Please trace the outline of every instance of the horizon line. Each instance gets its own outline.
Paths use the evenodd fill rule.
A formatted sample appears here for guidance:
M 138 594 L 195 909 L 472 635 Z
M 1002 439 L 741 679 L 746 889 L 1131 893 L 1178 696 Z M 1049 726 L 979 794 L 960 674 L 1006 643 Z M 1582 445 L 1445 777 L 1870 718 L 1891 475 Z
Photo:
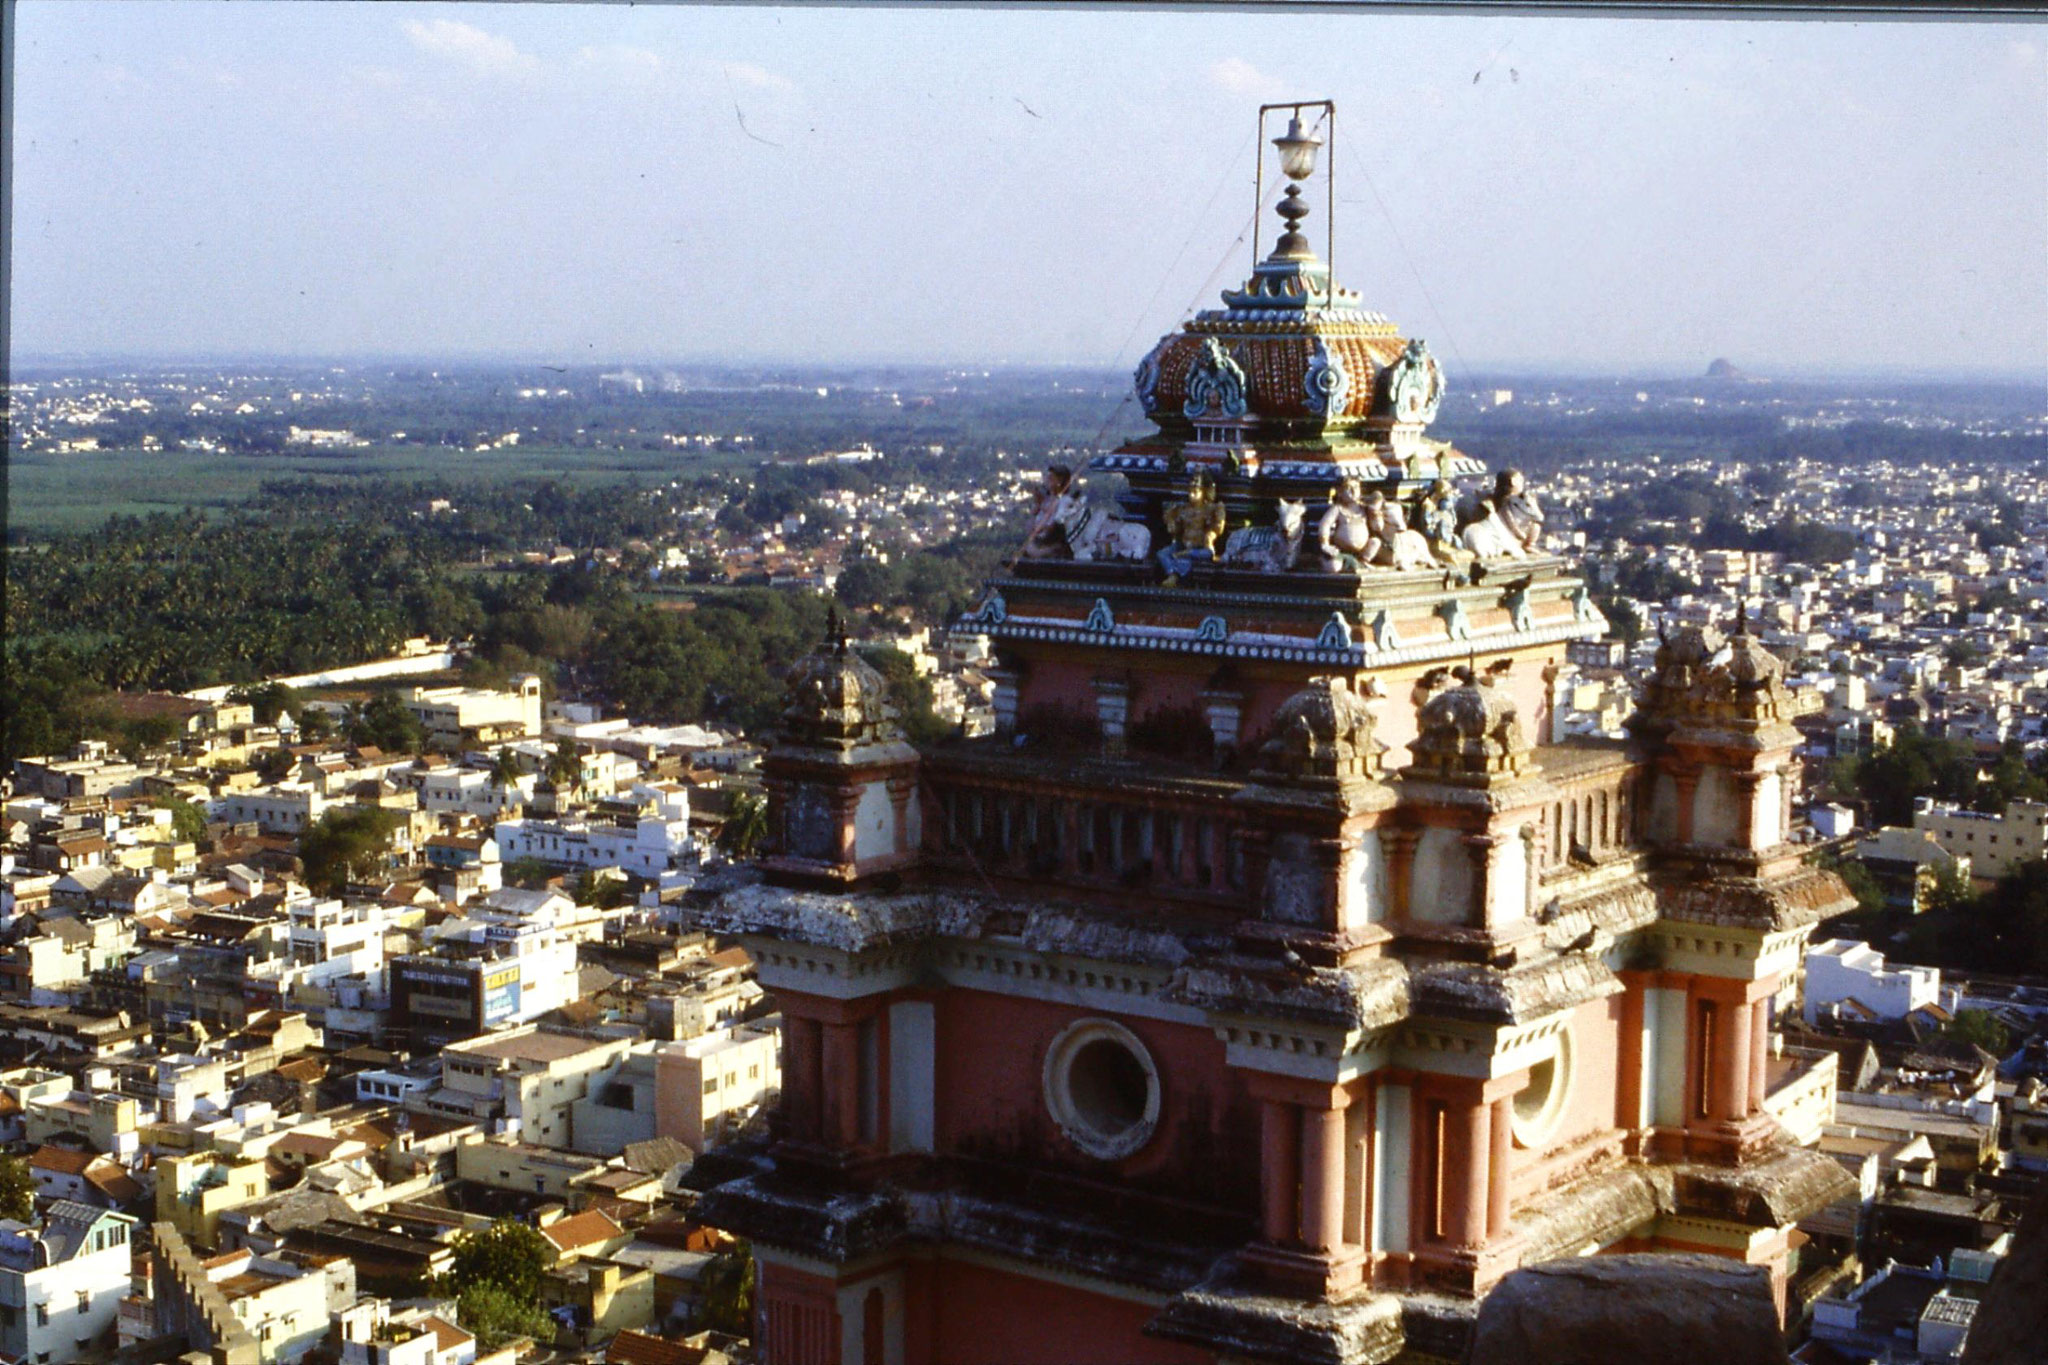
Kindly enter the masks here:
M 450 350 L 442 353 L 407 352 L 136 352 L 74 351 L 19 351 L 5 357 L 10 382 L 16 369 L 128 365 L 153 367 L 285 365 L 307 367 L 390 365 L 538 367 L 564 369 L 547 353 Z M 624 356 L 571 360 L 565 368 L 577 371 L 640 367 L 705 370 L 765 369 L 820 373 L 873 370 L 1056 372 L 1128 376 L 1128 365 L 1078 360 L 953 358 L 850 358 L 823 360 L 782 357 Z M 2048 365 L 1973 366 L 1956 364 L 1911 366 L 1895 363 L 1729 361 L 1741 378 L 1752 380 L 1872 380 L 2041 386 L 2048 391 Z M 1726 358 L 1716 356 L 1706 363 L 1642 362 L 1603 365 L 1597 362 L 1491 358 L 1462 366 L 1467 374 L 1490 377 L 1561 378 L 1667 382 L 1709 378 L 1708 365 Z

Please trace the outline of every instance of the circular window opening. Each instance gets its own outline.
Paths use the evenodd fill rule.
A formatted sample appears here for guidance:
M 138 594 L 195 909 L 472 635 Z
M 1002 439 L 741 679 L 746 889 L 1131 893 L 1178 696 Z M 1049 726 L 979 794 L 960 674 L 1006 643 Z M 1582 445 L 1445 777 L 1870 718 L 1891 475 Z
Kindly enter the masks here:
M 1090 1127 L 1106 1135 L 1120 1136 L 1144 1120 L 1149 1084 L 1144 1067 L 1133 1054 L 1111 1039 L 1097 1038 L 1083 1045 L 1074 1055 L 1069 1067 L 1068 1083 L 1075 1113 Z
M 1525 1147 L 1536 1147 L 1553 1133 L 1562 1115 L 1571 1080 L 1571 1053 L 1569 1032 L 1559 1032 L 1553 1054 L 1530 1067 L 1529 1080 L 1512 1100 L 1512 1130 L 1515 1141 Z
M 1144 1045 L 1126 1028 L 1107 1020 L 1083 1020 L 1063 1030 L 1047 1053 L 1045 1079 L 1047 1104 L 1066 1137 L 1085 1152 L 1102 1159 L 1118 1159 L 1137 1151 L 1152 1136 L 1159 1110 L 1159 1081 L 1156 1069 Z

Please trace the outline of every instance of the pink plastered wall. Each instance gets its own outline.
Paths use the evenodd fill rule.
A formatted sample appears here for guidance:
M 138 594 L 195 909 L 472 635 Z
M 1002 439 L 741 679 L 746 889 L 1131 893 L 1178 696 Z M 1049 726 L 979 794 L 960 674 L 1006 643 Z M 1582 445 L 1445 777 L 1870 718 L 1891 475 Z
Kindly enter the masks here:
M 1568 1027 L 1572 1052 L 1569 1086 L 1556 1126 L 1543 1140 L 1539 1151 L 1514 1145 L 1515 1196 L 1520 1199 L 1546 1188 L 1552 1165 L 1570 1158 L 1573 1149 L 1614 1130 L 1620 1081 L 1622 997 L 1617 995 L 1583 1004 L 1573 1011 Z
M 1089 1011 L 1072 1005 L 957 988 L 940 994 L 936 1003 L 935 1136 L 939 1151 L 1061 1166 L 1074 1174 L 1252 1216 L 1257 1208 L 1259 1136 L 1257 1108 L 1226 1063 L 1222 1044 L 1209 1028 Z M 1142 1149 L 1121 1161 L 1107 1162 L 1085 1155 L 1063 1136 L 1046 1105 L 1042 1075 L 1048 1049 L 1063 1028 L 1085 1017 L 1113 1018 L 1143 1042 L 1160 1077 L 1160 1115 L 1155 1133 Z
M 1135 723 L 1156 710 L 1196 707 L 1212 673 L 1173 670 L 1141 656 L 1119 661 L 1033 660 L 1020 685 L 1019 716 L 1036 707 L 1053 706 L 1090 719 L 1096 714 L 1095 677 L 1128 673 L 1133 683 L 1128 722 Z M 1387 695 L 1373 704 L 1376 738 L 1388 746 L 1383 759 L 1388 771 L 1399 771 L 1410 762 L 1409 743 L 1417 736 L 1416 713 L 1410 694 L 1426 667 L 1410 666 L 1361 676 L 1378 678 Z M 1239 727 L 1241 747 L 1252 753 L 1263 740 L 1271 718 L 1281 705 L 1307 682 L 1308 672 L 1295 677 L 1241 681 L 1234 686 L 1245 696 Z M 1519 655 L 1504 684 L 1514 700 L 1527 743 L 1541 743 L 1547 719 L 1546 685 L 1541 675 L 1550 655 Z M 1481 668 L 1502 655 L 1481 652 L 1473 656 Z
M 1145 1337 L 1141 1329 L 1158 1311 L 1155 1305 L 1102 1295 L 988 1267 L 941 1260 L 912 1267 L 905 1357 L 916 1365 L 1006 1365 L 1025 1360 L 1058 1360 L 1071 1365 L 1192 1365 L 1213 1360 L 1212 1354 L 1188 1345 Z

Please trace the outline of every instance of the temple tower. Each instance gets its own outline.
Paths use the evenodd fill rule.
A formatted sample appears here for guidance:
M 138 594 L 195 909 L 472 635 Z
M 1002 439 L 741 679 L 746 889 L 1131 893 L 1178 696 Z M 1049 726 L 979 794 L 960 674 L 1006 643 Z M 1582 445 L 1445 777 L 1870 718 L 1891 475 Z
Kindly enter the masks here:
M 1705 1249 L 1788 1272 L 1790 1224 L 1844 1193 L 1846 1175 L 1770 1121 L 1769 1004 L 1814 922 L 1852 902 L 1784 842 L 1795 695 L 1754 637 L 1688 633 L 1665 644 L 1628 742 L 1541 743 L 1565 644 L 1606 630 L 1574 568 L 1555 553 L 1537 491 L 1428 435 L 1445 379 L 1430 350 L 1340 288 L 1299 229 L 1308 205 L 1289 184 L 1282 235 L 1245 284 L 1152 348 L 1133 380 L 1156 431 L 1072 471 L 1050 470 L 1017 552 L 961 627 L 987 636 L 996 655 L 998 733 L 913 749 L 893 734 L 881 680 L 835 641 L 794 670 L 785 735 L 767 759 L 776 847 L 705 914 L 706 926 L 745 941 L 790 1024 L 779 1141 L 754 1172 L 706 1194 L 702 1215 L 751 1239 L 760 1263 L 761 1352 L 772 1365 L 862 1362 L 1457 1360 L 1478 1297 L 1516 1265 L 1599 1250 Z M 1319 131 L 1300 106 L 1278 146 L 1289 179 L 1312 177 Z

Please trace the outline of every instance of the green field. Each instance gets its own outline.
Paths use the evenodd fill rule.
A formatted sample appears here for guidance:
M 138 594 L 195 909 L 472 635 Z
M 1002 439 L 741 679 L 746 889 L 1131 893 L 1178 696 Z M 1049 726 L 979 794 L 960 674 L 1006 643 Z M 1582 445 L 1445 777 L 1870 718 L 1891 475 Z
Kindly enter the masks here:
M 38 535 L 92 529 L 112 515 L 141 515 L 195 508 L 215 514 L 249 502 L 269 480 L 387 478 L 405 482 L 443 480 L 455 483 L 536 483 L 549 479 L 584 485 L 625 481 L 646 484 L 753 466 L 758 455 L 532 447 L 475 452 L 426 447 L 367 448 L 339 455 L 285 454 L 253 455 L 195 451 L 11 452 L 7 474 L 7 528 L 10 534 Z

